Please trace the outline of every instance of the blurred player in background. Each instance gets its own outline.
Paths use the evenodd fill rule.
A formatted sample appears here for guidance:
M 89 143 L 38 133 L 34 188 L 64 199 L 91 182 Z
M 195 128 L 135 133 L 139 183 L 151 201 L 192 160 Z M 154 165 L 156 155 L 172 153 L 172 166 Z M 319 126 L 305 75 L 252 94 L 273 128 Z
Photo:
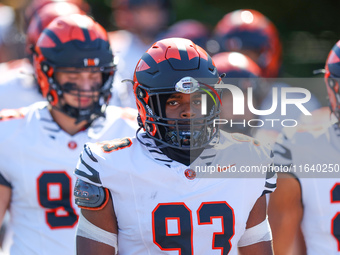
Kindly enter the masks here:
M 257 109 L 259 105 L 259 99 L 263 90 L 264 82 L 260 78 L 261 74 L 261 70 L 254 61 L 253 61 L 247 56 L 237 52 L 224 52 L 214 55 L 212 58 L 220 74 L 224 74 L 223 83 L 234 85 L 241 89 L 246 99 L 248 95 L 248 88 L 251 88 L 253 92 L 253 106 Z M 258 117 L 250 111 L 245 103 L 244 109 L 245 113 L 242 115 L 233 115 L 233 95 L 228 89 L 224 89 L 222 96 L 222 104 L 221 108 L 220 119 L 226 120 L 229 123 L 222 124 L 220 128 L 228 132 L 237 132 L 251 136 L 255 135 L 257 128 L 251 127 L 252 126 L 261 126 L 257 121 Z M 249 126 L 248 121 L 252 122 Z M 251 120 L 255 119 L 255 121 Z
M 26 43 L 26 48 L 27 58 L 11 61 L 0 65 L 0 73 L 2 74 L 0 77 L 0 109 L 9 109 L 18 108 L 29 105 L 35 102 L 44 100 L 34 77 L 34 73 L 32 63 L 33 53 L 32 51 L 38 39 L 40 34 L 43 30 L 51 21 L 57 17 L 72 14 L 85 14 L 77 5 L 64 1 L 57 2 L 47 1 L 44 5 L 34 12 L 30 17 L 30 22 L 27 28 Z
M 67 2 L 75 5 L 85 13 L 89 13 L 91 8 L 90 9 L 90 5 L 85 1 L 87 0 L 31 0 L 29 4 L 27 6 L 24 11 L 24 20 L 25 30 L 27 30 L 27 27 L 31 21 L 31 20 L 40 10 L 42 8 L 46 5 L 52 3 L 56 3 Z
M 264 194 L 269 193 L 276 188 L 274 175 L 258 178 L 209 178 L 205 176 L 198 177 L 194 164 L 205 166 L 219 164 L 223 165 L 233 163 L 237 164 L 264 165 L 271 164 L 270 151 L 249 137 L 242 135 L 235 136 L 224 132 L 213 126 L 212 120 L 218 117 L 220 104 L 218 94 L 212 87 L 222 81 L 210 56 L 204 50 L 187 39 L 179 38 L 170 38 L 158 41 L 142 56 L 135 69 L 134 88 L 139 114 L 138 121 L 145 132 L 138 133 L 136 138 L 123 138 L 95 144 L 88 142 L 81 155 L 75 173 L 78 179 L 75 190 L 77 204 L 82 208 L 77 233 L 77 254 L 149 254 L 212 254 L 214 250 L 224 254 L 272 254 L 270 229 L 266 219 L 266 202 Z M 207 104 L 209 115 L 201 115 L 201 91 L 207 91 L 214 94 Z M 98 195 L 100 203 L 88 198 Z M 86 190 L 91 190 L 91 195 L 83 196 Z
M 210 32 L 207 26 L 203 23 L 197 20 L 191 19 L 184 19 L 186 20 L 181 20 L 171 25 L 163 35 L 163 38 L 170 38 L 174 37 L 185 38 L 190 40 L 196 44 L 204 49 L 206 48 L 206 44 L 207 42 L 210 37 Z
M 295 105 L 287 105 L 287 116 L 281 116 L 281 96 L 280 89 L 290 85 L 276 80 L 281 74 L 282 52 L 282 46 L 280 41 L 279 34 L 274 24 L 266 17 L 261 13 L 255 10 L 245 9 L 236 10 L 227 14 L 219 21 L 214 30 L 213 34 L 217 43 L 215 48 L 210 48 L 210 51 L 216 52 L 223 51 L 237 51 L 250 57 L 261 69 L 261 76 L 267 79 L 267 88 L 258 100 L 260 103 L 260 110 L 266 110 L 271 108 L 273 101 L 272 87 L 278 88 L 278 106 L 275 112 L 269 115 L 260 117 L 264 120 L 265 118 L 282 120 L 283 118 L 288 119 L 299 119 L 301 112 Z M 269 121 L 264 121 L 265 125 L 259 130 L 257 135 L 260 140 L 273 144 L 281 130 L 282 126 L 280 122 L 276 122 L 276 125 Z M 304 105 L 308 111 L 312 111 L 320 107 L 318 100 L 312 94 L 312 98 Z M 290 93 L 289 98 L 303 98 L 304 95 L 297 93 Z
M 2 3 L 0 3 L 0 59 L 0 63 L 9 61 L 20 57 L 23 53 L 23 49 L 19 49 L 21 48 L 23 39 L 22 39 L 15 22 L 16 17 L 15 10 L 13 6 L 9 6 Z
M 114 85 L 115 93 L 112 104 L 136 108 L 132 86 L 131 82 L 122 82 L 122 80 L 133 79 L 134 69 L 140 57 L 161 35 L 160 35 L 167 27 L 172 14 L 172 7 L 171 0 L 112 0 L 112 6 L 115 23 L 119 30 L 111 32 L 109 32 L 109 39 L 113 50 L 118 59 L 117 70 L 115 77 Z
M 308 255 L 330 254 L 339 254 L 340 250 L 340 184 L 339 169 L 340 147 L 340 98 L 339 89 L 340 67 L 340 42 L 339 40 L 330 52 L 325 65 L 325 81 L 330 103 L 332 119 L 327 111 L 322 111 L 327 116 L 314 115 L 313 118 L 321 118 L 322 122 L 315 120 L 313 125 L 300 127 L 295 132 L 286 129 L 280 136 L 274 148 L 274 162 L 278 167 L 283 166 L 291 170 L 279 172 L 278 187 L 271 197 L 268 210 L 270 223 L 272 227 L 275 254 L 305 254 L 298 249 L 305 246 Z M 294 241 L 299 236 L 300 226 L 304 237 L 299 239 L 300 243 L 294 246 Z
M 120 108 L 107 105 L 110 98 L 114 71 L 113 57 L 106 31 L 92 19 L 86 15 L 75 14 L 55 18 L 41 34 L 34 48 L 34 63 L 35 73 L 42 95 L 48 99 L 44 102 L 39 102 L 17 110 L 2 110 L 0 116 L 0 170 L 0 216 L 1 222 L 7 209 L 10 213 L 9 233 L 13 235 L 10 243 L 5 244 L 6 251 L 10 249 L 10 254 L 73 254 L 75 230 L 78 218 L 78 210 L 73 201 L 72 192 L 75 180 L 72 174 L 75 163 L 85 142 L 124 136 L 134 136 L 137 125 L 135 111 L 128 112 Z

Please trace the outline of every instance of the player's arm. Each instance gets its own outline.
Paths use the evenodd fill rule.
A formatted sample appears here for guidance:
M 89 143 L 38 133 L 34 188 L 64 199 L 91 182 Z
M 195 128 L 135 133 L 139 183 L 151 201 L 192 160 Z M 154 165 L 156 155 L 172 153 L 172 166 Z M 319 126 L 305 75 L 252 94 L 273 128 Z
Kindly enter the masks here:
M 117 236 L 118 230 L 116 216 L 114 211 L 111 197 L 107 189 L 89 184 L 82 181 L 78 180 L 75 187 L 75 192 L 74 192 L 78 206 L 82 208 L 79 218 L 76 236 L 76 244 L 77 254 L 86 255 L 94 254 L 109 255 L 117 254 Z
M 246 230 L 244 234 L 239 241 L 238 245 L 239 247 L 239 255 L 253 255 L 257 254 L 266 255 L 273 255 L 270 229 L 269 225 L 267 221 L 266 204 L 266 195 L 262 195 L 257 201 L 251 211 L 248 218 L 246 226 Z
M 1 185 L 0 183 L 0 195 L 1 193 L 0 200 L 0 226 L 1 226 L 7 209 L 9 208 L 11 196 L 11 188 L 7 186 Z
M 0 195 L 1 193 L 0 200 L 0 226 L 1 226 L 7 209 L 9 208 L 11 199 L 12 191 L 12 189 L 10 183 L 7 182 L 1 174 L 0 175 Z
M 275 255 L 301 254 L 301 251 L 297 251 L 296 248 L 303 247 L 303 243 L 297 244 L 293 244 L 299 235 L 301 222 L 303 214 L 303 210 L 300 184 L 296 178 L 287 173 L 278 173 L 277 188 L 271 195 L 269 201 L 268 209 L 269 221 L 271 226 L 273 237 L 273 242 Z M 303 238 L 299 238 L 300 241 L 303 242 Z

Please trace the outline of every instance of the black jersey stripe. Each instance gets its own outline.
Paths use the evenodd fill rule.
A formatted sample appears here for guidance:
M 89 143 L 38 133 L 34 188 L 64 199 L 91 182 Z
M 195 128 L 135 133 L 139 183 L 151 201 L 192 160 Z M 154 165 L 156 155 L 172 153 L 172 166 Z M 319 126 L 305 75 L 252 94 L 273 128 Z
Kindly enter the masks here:
M 0 185 L 2 185 L 6 186 L 10 188 L 12 188 L 12 187 L 11 183 L 6 180 L 0 172 Z
M 149 150 L 150 153 L 156 153 L 164 155 L 161 151 L 155 150 Z
M 156 158 L 154 159 L 157 160 L 164 162 L 169 162 L 170 163 L 174 161 L 172 160 L 162 159 Z
M 272 184 L 267 182 L 265 184 L 266 189 L 267 188 L 273 189 L 276 188 L 277 184 L 276 186 L 276 183 Z
M 272 193 L 274 191 L 268 190 L 264 190 L 261 195 L 261 197 L 266 194 Z
M 97 171 L 86 163 L 83 159 L 81 154 L 80 159 L 81 163 L 93 174 L 91 175 L 90 175 L 84 172 L 77 168 L 75 170 L 75 174 L 86 178 L 93 182 L 94 183 L 102 184 L 100 180 L 98 171 Z

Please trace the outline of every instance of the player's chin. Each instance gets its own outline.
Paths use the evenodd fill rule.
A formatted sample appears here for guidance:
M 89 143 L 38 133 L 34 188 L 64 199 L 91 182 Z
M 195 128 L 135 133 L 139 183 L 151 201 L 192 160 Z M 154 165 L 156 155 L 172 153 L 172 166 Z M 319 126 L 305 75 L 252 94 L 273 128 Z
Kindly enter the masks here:
M 75 98 L 75 99 L 71 101 L 73 102 L 69 104 L 77 108 L 83 109 L 91 107 L 93 104 L 94 106 L 95 101 L 99 99 L 95 98 L 89 97 L 80 97 L 79 98 Z

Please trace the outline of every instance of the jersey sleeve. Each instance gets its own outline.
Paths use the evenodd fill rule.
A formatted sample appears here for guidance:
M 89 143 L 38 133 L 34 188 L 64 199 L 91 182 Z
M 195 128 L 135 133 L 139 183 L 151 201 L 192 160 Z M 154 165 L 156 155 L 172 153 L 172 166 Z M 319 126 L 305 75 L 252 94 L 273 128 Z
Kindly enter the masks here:
M 282 133 L 281 133 L 278 138 L 275 144 L 273 149 L 274 155 L 274 165 L 279 167 L 280 166 L 289 166 L 293 163 L 292 161 L 292 157 L 291 148 L 292 144 L 291 144 L 287 135 L 288 134 Z
M 269 169 L 266 174 L 265 186 L 264 187 L 263 191 L 261 195 L 262 196 L 266 194 L 274 192 L 277 186 L 276 187 L 277 176 L 276 172 L 273 169 L 273 162 L 269 167 Z
M 299 181 L 299 178 L 297 174 L 294 170 L 294 163 L 293 154 L 292 149 L 293 151 L 294 143 L 295 131 L 289 132 L 283 130 L 283 132 L 279 135 L 275 144 L 273 148 L 274 158 L 274 168 L 275 172 L 280 173 L 284 173 L 289 174 L 295 178 Z
M 10 188 L 12 188 L 12 186 L 10 182 L 5 179 L 5 178 L 1 173 L 0 171 L 0 185 L 2 185 L 6 186 Z
M 264 153 L 266 159 L 265 160 L 267 168 L 265 180 L 265 183 L 263 191 L 261 195 L 262 196 L 266 194 L 274 192 L 276 188 L 277 175 L 274 168 L 274 164 L 273 160 L 274 156 L 273 152 L 269 145 L 263 145 L 261 146 Z
M 274 170 L 273 165 L 273 159 L 274 155 L 270 146 L 259 141 L 251 137 L 240 134 L 232 134 L 231 137 L 235 140 L 243 143 L 243 149 L 244 155 L 249 155 L 244 159 L 246 163 L 244 163 L 247 168 L 245 168 L 252 171 L 245 171 L 246 175 L 248 173 L 250 178 L 255 178 L 258 180 L 257 187 L 257 193 L 256 194 L 257 198 L 269 193 L 273 193 L 276 188 L 276 182 L 277 176 Z
M 80 179 L 85 182 L 89 183 L 93 185 L 101 187 L 102 183 L 100 177 L 101 166 L 99 161 L 100 157 L 98 153 L 94 153 L 97 151 L 96 144 L 92 143 L 86 143 L 83 150 L 80 155 L 74 174 Z
M 22 108 L 20 109 L 8 109 L 0 111 L 0 156 L 0 184 L 10 187 L 13 181 L 13 177 L 18 173 L 13 169 L 8 160 L 9 159 L 16 158 L 18 155 L 18 148 L 22 148 L 26 144 L 23 140 L 23 136 L 25 138 L 28 133 L 26 128 L 27 122 L 25 118 L 25 115 L 27 111 L 27 108 Z

